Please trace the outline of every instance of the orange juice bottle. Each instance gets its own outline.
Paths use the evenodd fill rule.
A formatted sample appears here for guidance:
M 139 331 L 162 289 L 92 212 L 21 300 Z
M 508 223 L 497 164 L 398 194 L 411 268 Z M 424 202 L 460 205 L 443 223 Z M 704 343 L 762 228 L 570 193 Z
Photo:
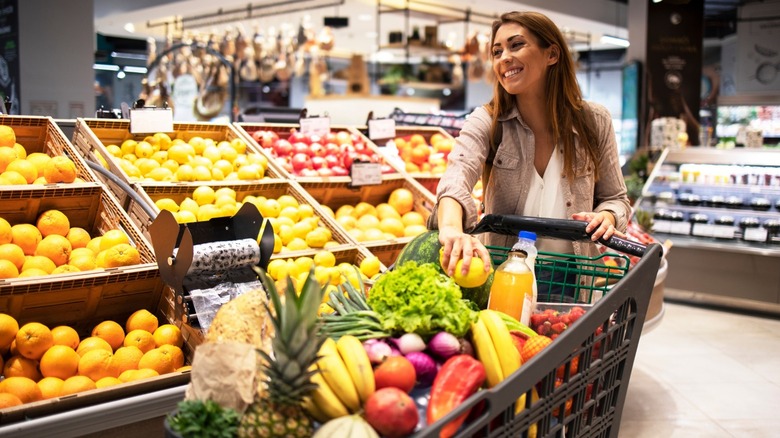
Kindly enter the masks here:
M 498 267 L 495 272 L 488 302 L 488 308 L 501 311 L 527 324 L 535 304 L 535 277 L 532 266 L 533 261 L 528 260 L 529 251 L 535 253 L 535 234 L 533 240 L 527 239 L 526 232 L 521 232 L 520 240 L 509 253 L 507 260 Z

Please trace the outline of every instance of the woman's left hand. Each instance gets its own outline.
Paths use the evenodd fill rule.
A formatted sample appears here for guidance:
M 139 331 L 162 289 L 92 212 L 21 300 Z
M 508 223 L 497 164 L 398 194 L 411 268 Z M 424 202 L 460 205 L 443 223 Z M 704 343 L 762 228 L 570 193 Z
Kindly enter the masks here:
M 615 219 L 613 215 L 605 210 L 601 212 L 580 212 L 572 215 L 572 219 L 577 220 L 587 221 L 586 232 L 591 233 L 591 240 L 595 242 L 601 239 L 608 240 L 614 235 L 625 236 L 614 227 Z

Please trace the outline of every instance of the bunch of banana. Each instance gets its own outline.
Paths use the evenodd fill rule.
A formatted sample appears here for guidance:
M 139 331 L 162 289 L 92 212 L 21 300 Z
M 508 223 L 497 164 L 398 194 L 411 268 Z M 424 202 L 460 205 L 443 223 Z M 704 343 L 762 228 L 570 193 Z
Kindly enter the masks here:
M 493 387 L 509 376 L 520 367 L 521 363 L 520 355 L 513 343 L 509 330 L 499 314 L 493 310 L 488 309 L 480 311 L 478 320 L 471 325 L 474 346 L 478 357 L 485 367 L 488 386 Z
M 347 415 L 360 411 L 362 404 L 375 392 L 375 383 L 373 371 L 369 358 L 360 340 L 352 335 L 344 335 L 337 342 L 330 338 L 326 339 L 319 351 L 320 358 L 315 365 L 319 372 L 314 375 L 311 380 L 319 386 L 304 403 L 304 407 L 318 422 Z

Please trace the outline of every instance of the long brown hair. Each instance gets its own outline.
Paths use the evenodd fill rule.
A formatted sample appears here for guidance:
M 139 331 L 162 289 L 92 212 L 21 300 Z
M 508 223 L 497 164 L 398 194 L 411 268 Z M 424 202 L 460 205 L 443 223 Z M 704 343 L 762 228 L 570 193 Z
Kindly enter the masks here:
M 554 144 L 562 143 L 564 154 L 564 167 L 568 178 L 575 177 L 575 164 L 577 160 L 575 148 L 575 137 L 572 128 L 579 133 L 579 141 L 590 163 L 596 163 L 598 142 L 592 117 L 584 104 L 576 76 L 575 67 L 565 39 L 558 27 L 545 15 L 535 12 L 522 12 L 515 11 L 505 13 L 493 22 L 490 46 L 494 44 L 497 31 L 504 24 L 517 23 L 533 35 L 540 47 L 544 49 L 555 46 L 559 49 L 558 61 L 547 69 L 546 78 L 547 116 L 550 121 Z M 491 142 L 498 128 L 498 118 L 516 104 L 515 98 L 506 91 L 497 79 L 494 85 L 494 98 L 485 106 L 492 117 Z M 593 166 L 596 178 L 598 177 L 597 166 Z

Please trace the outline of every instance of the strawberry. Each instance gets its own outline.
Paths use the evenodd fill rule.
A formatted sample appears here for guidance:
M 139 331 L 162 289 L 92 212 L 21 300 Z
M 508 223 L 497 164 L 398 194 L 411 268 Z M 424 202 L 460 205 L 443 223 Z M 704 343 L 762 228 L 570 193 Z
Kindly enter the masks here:
M 543 324 L 547 317 L 542 313 L 535 313 L 530 316 L 530 326 L 535 327 L 541 324 Z
M 557 322 L 559 323 L 552 324 L 550 328 L 551 328 L 552 332 L 555 333 L 559 334 L 563 332 L 563 331 L 567 329 L 567 325 L 566 324 L 562 322 Z

